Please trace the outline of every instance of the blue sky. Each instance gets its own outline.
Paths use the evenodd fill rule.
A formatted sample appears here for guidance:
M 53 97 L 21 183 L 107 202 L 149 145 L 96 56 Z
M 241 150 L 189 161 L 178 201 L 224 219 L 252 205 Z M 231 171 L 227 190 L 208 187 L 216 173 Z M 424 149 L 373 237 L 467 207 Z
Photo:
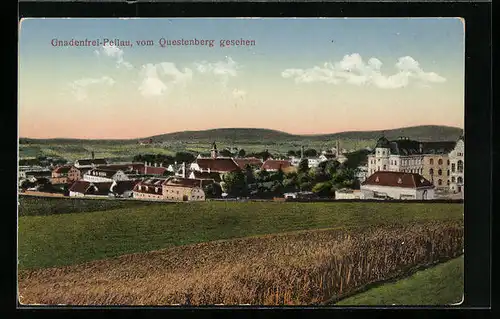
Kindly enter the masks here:
M 385 120 L 376 125 L 369 125 L 369 119 L 360 115 L 368 102 L 387 112 L 403 116 L 409 112 L 418 112 L 418 116 L 400 121 L 402 125 L 423 124 L 463 125 L 464 47 L 464 26 L 461 20 L 452 18 L 410 19 L 210 19 L 190 18 L 186 19 L 29 19 L 22 22 L 20 33 L 20 85 L 21 115 L 26 116 L 26 123 L 31 123 L 40 108 L 50 107 L 55 111 L 66 106 L 71 97 L 65 95 L 65 87 L 77 81 L 81 85 L 106 84 L 109 90 L 98 93 L 96 88 L 79 92 L 79 98 L 67 116 L 82 116 L 91 106 L 111 109 L 134 103 L 142 108 L 162 114 L 177 114 L 179 108 L 194 110 L 200 108 L 199 115 L 204 113 L 208 103 L 234 115 L 224 119 L 213 119 L 213 123 L 189 123 L 181 121 L 173 130 L 240 126 L 251 127 L 255 126 L 286 130 L 295 133 L 320 133 L 348 129 L 345 123 L 356 119 L 359 123 L 352 125 L 352 130 L 378 128 L 394 122 Z M 396 90 L 377 89 L 367 84 L 360 85 L 332 84 L 334 81 L 306 80 L 315 75 L 312 68 L 342 61 L 347 56 L 355 56 L 367 63 L 371 57 L 382 63 L 379 72 L 388 76 L 399 72 L 396 64 L 400 58 L 407 57 L 427 74 L 426 79 L 437 79 L 424 94 L 411 84 L 398 86 Z M 94 53 L 101 48 L 89 47 L 53 47 L 49 42 L 55 38 L 62 40 L 86 39 L 154 40 L 155 47 L 121 47 L 112 58 L 119 56 L 132 66 L 132 71 L 118 68 L 112 61 Z M 275 125 L 277 119 L 259 122 L 249 114 L 257 110 L 263 111 L 274 105 L 277 112 L 283 112 L 287 103 L 293 109 L 307 104 L 338 119 L 339 123 L 327 123 L 315 118 L 309 118 L 307 126 L 294 131 L 292 124 Z M 158 91 L 154 100 L 140 96 L 137 92 L 144 75 L 142 71 L 149 65 L 155 67 L 166 61 L 175 74 L 189 75 L 188 89 L 177 90 L 165 78 L 147 82 L 170 88 Z M 234 101 L 225 97 L 221 87 L 208 87 L 220 83 L 209 78 L 198 76 L 193 63 L 222 66 L 221 61 L 226 61 L 224 85 L 234 92 L 244 92 L 245 99 L 239 99 L 237 111 Z M 161 48 L 158 43 L 159 38 L 172 39 L 216 39 L 215 47 L 185 47 Z M 219 48 L 219 39 L 241 39 L 256 40 L 256 46 Z M 428 103 L 443 109 L 430 118 L 425 119 L 421 113 L 429 113 Z M 236 114 L 243 114 L 248 121 L 234 121 Z M 37 133 L 32 124 L 26 124 L 32 128 L 23 130 L 32 135 Z M 301 70 L 292 75 L 285 77 L 284 70 Z M 130 114 L 140 111 L 133 106 L 125 106 Z M 291 112 L 289 123 L 296 119 L 298 112 Z M 159 110 L 162 102 L 173 106 Z M 75 135 L 66 129 L 57 134 Z M 132 117 L 124 117 L 122 121 L 135 122 Z M 117 117 L 117 112 L 109 111 L 110 116 Z M 162 134 L 168 128 L 158 128 Z

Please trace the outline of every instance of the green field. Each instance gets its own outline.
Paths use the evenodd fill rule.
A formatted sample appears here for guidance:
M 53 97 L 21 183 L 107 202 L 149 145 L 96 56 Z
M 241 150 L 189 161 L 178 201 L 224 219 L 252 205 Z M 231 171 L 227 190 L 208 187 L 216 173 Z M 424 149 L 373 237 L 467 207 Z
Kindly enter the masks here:
M 153 205 L 153 202 L 106 199 L 88 199 L 66 198 L 52 198 L 48 197 L 26 196 L 21 195 L 19 201 L 19 216 L 34 216 L 58 214 L 90 212 L 124 208 L 129 208 Z
M 140 145 L 136 143 L 111 145 L 88 142 L 61 145 L 55 144 L 21 144 L 19 150 L 19 158 L 26 158 L 40 156 L 45 156 L 62 158 L 72 161 L 83 158 L 89 158 L 91 151 L 94 151 L 96 157 L 123 161 L 131 161 L 135 155 L 146 154 L 150 154 L 173 155 L 177 152 L 189 151 L 195 154 L 202 153 L 209 153 L 212 141 L 206 141 L 192 142 L 188 141 L 180 143 L 176 142 L 166 143 L 163 145 Z M 320 151 L 335 147 L 335 140 L 330 141 L 303 141 L 275 142 L 271 143 L 266 141 L 255 143 L 244 141 L 239 141 L 235 143 L 227 141 L 219 141 L 217 145 L 219 149 L 229 148 L 234 146 L 244 150 L 248 153 L 256 152 L 261 152 L 267 149 L 271 153 L 277 155 L 285 156 L 289 150 L 300 150 L 300 145 Z M 375 140 L 344 140 L 342 143 L 342 148 L 351 149 L 359 149 L 374 145 Z
M 128 207 L 84 213 L 72 213 L 43 216 L 19 216 L 18 248 L 19 252 L 19 269 L 26 269 L 68 265 L 130 253 L 143 252 L 176 246 L 217 240 L 309 229 L 344 227 L 359 227 L 373 225 L 383 225 L 434 220 L 463 220 L 463 205 L 458 204 L 380 203 L 299 203 L 253 202 L 244 203 L 234 202 L 199 202 L 201 203 L 151 204 L 146 206 Z M 58 199 L 50 204 L 58 206 Z
M 387 283 L 345 299 L 337 303 L 338 306 L 375 305 L 448 305 L 461 302 L 464 289 L 464 258 L 462 256 L 431 268 L 417 272 L 409 277 L 393 283 Z

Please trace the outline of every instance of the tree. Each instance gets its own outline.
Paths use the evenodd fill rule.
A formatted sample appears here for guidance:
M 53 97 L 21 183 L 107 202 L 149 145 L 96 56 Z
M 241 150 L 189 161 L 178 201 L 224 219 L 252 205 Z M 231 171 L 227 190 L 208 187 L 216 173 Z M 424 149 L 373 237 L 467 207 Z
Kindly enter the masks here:
M 246 182 L 247 184 L 251 184 L 255 183 L 256 177 L 255 179 L 254 172 L 251 165 L 247 164 L 245 167 L 245 174 Z
M 219 154 L 220 156 L 225 157 L 232 157 L 233 154 L 232 154 L 230 150 L 226 149 L 224 149 L 220 151 Z
M 303 159 L 299 162 L 298 171 L 299 173 L 303 173 L 308 172 L 309 168 L 308 160 L 307 159 Z
M 238 153 L 238 156 L 241 157 L 245 157 L 246 153 L 247 152 L 243 149 L 240 149 Z
M 270 186 L 270 191 L 273 195 L 277 196 L 281 196 L 283 192 L 283 187 L 282 183 L 278 181 L 274 181 L 271 187 Z
M 296 152 L 293 150 L 289 150 L 287 153 L 287 157 L 292 157 L 297 156 Z
M 173 176 L 174 174 L 173 172 L 166 170 L 165 171 L 163 174 L 164 178 L 165 177 Z
M 177 152 L 175 155 L 174 159 L 179 163 L 183 163 L 183 162 L 187 163 L 191 163 L 196 159 L 194 155 L 192 153 L 186 152 Z
M 331 196 L 332 192 L 332 183 L 330 182 L 321 182 L 323 183 L 318 183 L 312 188 L 312 192 L 321 197 L 327 197 Z
M 205 193 L 205 198 L 220 198 L 222 194 L 222 189 L 220 185 L 216 183 L 211 183 L 204 186 L 203 189 Z
M 266 182 L 268 181 L 270 176 L 269 172 L 264 170 L 261 170 L 257 172 L 255 177 L 256 181 L 256 182 L 261 183 Z
M 304 156 L 307 157 L 316 157 L 317 155 L 317 151 L 314 149 L 308 149 L 304 151 Z
M 241 171 L 234 172 L 230 172 L 224 176 L 224 182 L 226 193 L 230 196 L 246 196 L 248 192 L 248 187 L 246 181 L 245 174 Z

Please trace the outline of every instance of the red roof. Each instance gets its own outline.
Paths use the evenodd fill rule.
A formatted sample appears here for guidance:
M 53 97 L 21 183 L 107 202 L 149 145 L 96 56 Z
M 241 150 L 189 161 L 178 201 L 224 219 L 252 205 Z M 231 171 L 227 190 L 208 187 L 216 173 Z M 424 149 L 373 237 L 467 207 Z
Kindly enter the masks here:
M 378 171 L 373 174 L 366 179 L 361 185 L 374 185 L 394 187 L 409 188 L 434 187 L 432 183 L 419 174 L 414 173 L 396 172 L 382 171 Z
M 143 164 L 140 168 L 136 168 L 141 174 L 150 175 L 163 175 L 167 170 L 167 168 L 165 167 L 159 167 L 149 166 L 145 167 Z
M 55 170 L 51 173 L 61 174 L 65 174 L 68 173 L 71 168 L 71 166 L 61 166 L 54 169 Z
M 90 183 L 92 182 L 82 181 L 81 180 L 73 183 L 71 187 L 70 186 L 70 191 L 85 194 L 102 195 L 106 195 L 109 193 L 112 183 L 110 182 L 96 182 Z M 98 189 L 95 191 L 92 186 L 94 186 Z
M 165 180 L 166 179 L 152 178 L 136 183 L 136 184 L 133 189 L 133 191 L 143 193 L 158 194 L 162 194 L 162 184 Z
M 261 166 L 262 164 L 262 160 L 259 159 L 254 157 L 249 157 L 251 158 L 238 158 L 234 160 L 241 169 L 245 169 L 246 165 L 256 165 Z
M 277 170 L 287 168 L 291 166 L 292 166 L 290 161 L 286 160 L 277 160 L 267 159 L 263 164 L 261 168 L 263 170 Z
M 204 186 L 213 182 L 213 180 L 192 179 L 186 178 L 172 177 L 168 179 L 167 179 L 164 185 L 167 186 L 186 187 L 191 188 L 196 187 L 200 187 Z
M 89 187 L 90 187 L 91 183 L 87 181 L 79 180 L 80 181 L 75 181 L 72 185 L 69 190 L 72 192 L 85 193 Z
M 231 158 L 200 158 L 196 160 L 196 162 L 202 171 L 203 170 L 223 173 L 236 171 L 240 169 L 237 163 Z

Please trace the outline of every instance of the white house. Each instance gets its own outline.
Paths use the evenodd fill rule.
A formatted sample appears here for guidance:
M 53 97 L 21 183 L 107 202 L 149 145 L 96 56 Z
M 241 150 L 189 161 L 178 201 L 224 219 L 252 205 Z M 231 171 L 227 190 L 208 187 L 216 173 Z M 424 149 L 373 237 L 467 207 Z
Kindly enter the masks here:
M 83 175 L 83 180 L 90 182 L 103 182 L 124 181 L 129 180 L 129 178 L 122 170 L 102 169 L 92 169 Z
M 361 199 L 383 198 L 419 200 L 434 199 L 434 190 L 435 186 L 429 181 L 419 174 L 414 173 L 378 171 L 368 177 L 361 185 Z
M 93 183 L 86 181 L 80 180 L 73 183 L 69 190 L 69 197 L 84 197 L 88 196 L 93 197 L 109 197 L 110 190 L 112 183 L 108 182 Z
M 360 190 L 344 189 L 339 190 L 335 191 L 335 199 L 339 199 L 337 200 L 344 199 L 360 199 L 361 195 L 361 194 Z
M 461 136 L 457 142 L 454 149 L 449 153 L 450 169 L 450 191 L 456 193 L 460 193 L 464 191 L 464 136 Z

